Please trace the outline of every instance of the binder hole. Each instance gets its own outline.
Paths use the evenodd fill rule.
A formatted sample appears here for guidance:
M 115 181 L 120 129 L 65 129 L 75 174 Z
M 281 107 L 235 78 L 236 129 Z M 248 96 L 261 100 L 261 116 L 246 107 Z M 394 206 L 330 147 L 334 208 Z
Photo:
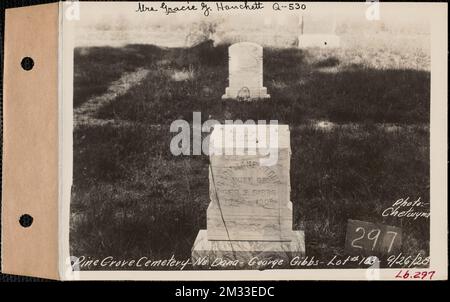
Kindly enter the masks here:
M 32 58 L 28 57 L 24 57 L 21 62 L 21 65 L 23 69 L 27 71 L 31 70 L 34 66 L 34 62 Z
M 31 226 L 33 222 L 33 217 L 27 214 L 25 214 L 20 217 L 19 222 L 22 227 L 26 228 Z

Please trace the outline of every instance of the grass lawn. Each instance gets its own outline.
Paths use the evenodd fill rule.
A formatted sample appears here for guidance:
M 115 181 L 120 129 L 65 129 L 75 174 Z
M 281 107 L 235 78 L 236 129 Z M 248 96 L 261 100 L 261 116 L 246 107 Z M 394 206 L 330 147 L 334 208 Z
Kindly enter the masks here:
M 349 51 L 307 51 L 296 49 L 264 49 L 264 84 L 271 95 L 271 100 L 249 103 L 220 100 L 227 86 L 227 45 L 214 46 L 209 41 L 190 49 L 176 48 L 166 49 L 143 45 L 131 45 L 120 48 L 99 47 L 75 49 L 74 108 L 82 106 L 92 97 L 106 92 L 110 84 L 126 73 L 142 67 L 149 70 L 147 77 L 126 93 L 98 108 L 96 119 L 114 120 L 114 123 L 81 125 L 74 129 L 74 166 L 71 211 L 71 254 L 76 256 L 134 258 L 169 258 L 172 254 L 181 259 L 190 257 L 191 247 L 199 230 L 206 228 L 206 209 L 209 202 L 207 156 L 174 157 L 170 152 L 169 143 L 174 134 L 169 132 L 169 124 L 176 119 L 191 120 L 193 111 L 201 111 L 203 119 L 262 120 L 278 119 L 280 124 L 289 124 L 291 133 L 291 198 L 294 208 L 294 229 L 305 229 L 307 255 L 326 258 L 332 255 L 344 255 L 345 229 L 349 218 L 403 227 L 403 254 L 429 254 L 429 219 L 421 218 L 416 220 L 382 217 L 381 212 L 399 198 L 412 197 L 429 202 L 429 122 L 430 74 L 427 70 L 377 68 L 370 64 L 354 64 Z M 337 123 L 336 127 L 328 130 L 315 127 L 313 122 L 322 120 Z

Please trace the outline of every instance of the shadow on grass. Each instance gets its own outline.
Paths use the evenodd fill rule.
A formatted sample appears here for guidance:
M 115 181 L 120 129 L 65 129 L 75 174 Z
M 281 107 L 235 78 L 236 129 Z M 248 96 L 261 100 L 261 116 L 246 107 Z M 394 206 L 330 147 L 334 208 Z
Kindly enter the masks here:
M 74 108 L 78 107 L 92 97 L 104 93 L 112 82 L 119 79 L 123 73 L 133 71 L 139 67 L 150 67 L 155 59 L 161 56 L 162 51 L 159 47 L 150 45 L 130 45 L 122 48 L 108 47 L 92 47 L 76 48 L 74 51 L 74 91 L 73 100 Z
M 297 49 L 266 49 L 264 53 L 264 82 L 273 98 L 259 101 L 257 106 L 253 103 L 238 102 L 220 99 L 228 85 L 227 46 L 213 47 L 211 43 L 204 43 L 192 49 L 163 49 L 151 52 L 153 57 L 145 59 L 145 65 L 152 69 L 147 78 L 139 85 L 100 110 L 97 117 L 103 119 L 118 119 L 156 124 L 168 124 L 177 119 L 191 120 L 193 111 L 202 112 L 203 116 L 219 120 L 230 119 L 276 120 L 292 125 L 304 123 L 306 119 L 327 120 L 340 123 L 353 122 L 402 123 L 429 123 L 430 73 L 425 71 L 407 70 L 386 70 L 372 69 L 361 66 L 341 66 L 338 59 L 330 57 L 313 64 L 306 63 L 305 51 Z M 182 81 L 175 81 L 173 75 L 188 69 L 191 75 Z M 331 72 L 323 72 L 324 67 L 339 68 Z M 141 46 L 135 53 L 145 53 Z M 84 87 L 82 83 L 76 84 L 77 87 Z M 140 58 L 135 64 L 144 60 Z
M 173 255 L 180 260 L 189 258 L 193 242 L 199 230 L 206 227 L 206 209 L 209 203 L 208 160 L 206 156 L 174 157 L 169 151 L 169 142 L 172 136 L 167 127 L 151 128 L 142 125 L 128 128 L 102 126 L 80 128 L 75 131 L 74 176 L 71 209 L 71 242 L 72 254 L 76 256 L 134 258 L 144 256 L 160 259 L 167 259 Z M 291 128 L 291 198 L 294 208 L 294 229 L 305 229 L 307 254 L 326 259 L 332 255 L 343 255 L 347 218 L 384 223 L 403 227 L 405 236 L 402 250 L 405 254 L 428 253 L 429 231 L 429 221 L 425 219 L 416 220 L 385 218 L 380 213 L 398 199 L 408 197 L 429 200 L 429 164 L 428 131 L 415 129 L 404 132 L 387 132 L 379 128 L 367 126 L 361 130 L 345 130 L 338 128 L 328 132 L 308 127 Z

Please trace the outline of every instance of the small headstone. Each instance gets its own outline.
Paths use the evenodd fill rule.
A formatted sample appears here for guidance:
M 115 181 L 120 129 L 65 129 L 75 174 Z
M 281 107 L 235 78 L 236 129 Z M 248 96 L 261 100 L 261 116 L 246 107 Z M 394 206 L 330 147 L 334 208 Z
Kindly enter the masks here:
M 263 86 L 263 48 L 258 44 L 247 42 L 242 42 L 231 45 L 229 48 L 229 87 L 227 87 L 225 93 L 222 97 L 224 99 L 235 99 L 243 101 L 258 99 L 270 98 L 270 96 L 267 92 L 267 88 Z
M 234 125 L 218 125 L 213 130 L 210 140 L 210 166 L 209 173 L 210 195 L 210 202 L 207 212 L 207 230 L 201 230 L 194 244 L 192 252 L 193 260 L 203 257 L 249 260 L 256 255 L 288 260 L 295 256 L 303 256 L 305 251 L 303 231 L 293 231 L 292 204 L 290 200 L 290 145 L 289 130 L 287 125 L 266 125 L 262 126 Z M 233 132 L 237 130 L 247 134 L 244 139 L 245 144 L 236 143 Z M 277 153 L 276 160 L 263 164 L 262 159 L 266 160 L 273 152 Z M 275 133 L 276 145 L 268 144 L 271 139 L 271 133 Z M 256 153 L 249 152 L 249 146 L 256 146 Z M 260 144 L 264 145 L 265 155 L 260 154 Z M 262 130 L 266 133 L 264 141 L 260 141 Z M 256 127 L 257 135 L 251 135 L 252 131 Z
M 336 21 L 335 16 L 326 15 L 322 16 L 312 15 L 301 15 L 299 24 L 300 30 L 298 46 L 301 48 L 315 47 L 322 48 L 336 48 L 340 47 L 340 37 L 336 35 Z

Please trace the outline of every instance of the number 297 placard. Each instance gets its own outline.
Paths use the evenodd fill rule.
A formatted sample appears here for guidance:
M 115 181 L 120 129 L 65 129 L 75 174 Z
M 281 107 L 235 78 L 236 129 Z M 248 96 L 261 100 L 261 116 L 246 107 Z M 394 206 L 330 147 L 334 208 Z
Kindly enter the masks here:
M 402 229 L 400 228 L 381 224 L 377 224 L 363 221 L 353 220 L 348 220 L 346 236 L 345 250 L 353 254 L 357 253 L 362 254 L 389 254 L 399 250 L 402 244 Z

